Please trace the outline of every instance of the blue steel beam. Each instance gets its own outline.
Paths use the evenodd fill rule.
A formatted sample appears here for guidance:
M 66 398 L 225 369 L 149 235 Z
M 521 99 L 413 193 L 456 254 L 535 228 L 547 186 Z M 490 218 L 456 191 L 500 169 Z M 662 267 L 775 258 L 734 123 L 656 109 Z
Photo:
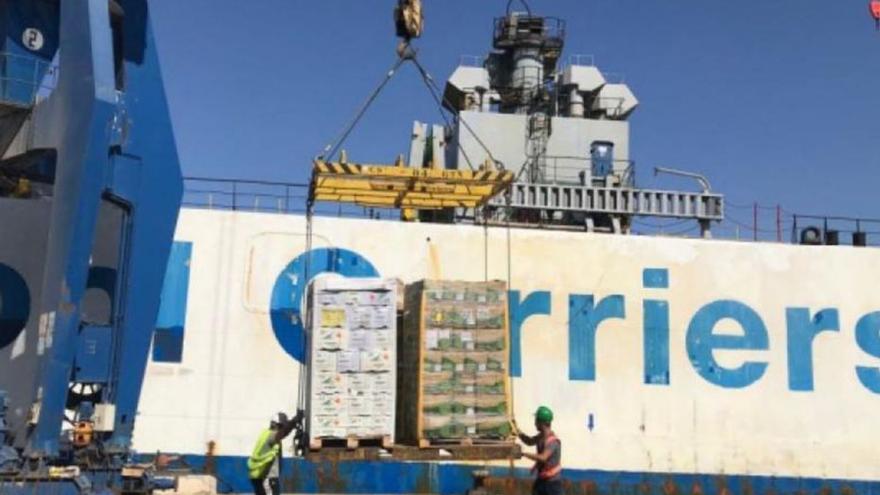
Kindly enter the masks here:
M 61 3 L 59 84 L 48 100 L 37 109 L 36 121 L 57 123 L 36 128 L 48 130 L 36 139 L 40 146 L 58 150 L 50 241 L 40 310 L 44 359 L 35 400 L 40 405 L 38 421 L 29 441 L 28 454 L 33 457 L 52 457 L 56 455 L 80 323 L 80 305 L 85 289 L 101 196 L 114 201 L 126 211 L 119 276 L 116 289 L 111 377 L 104 400 L 116 404 L 116 428 L 110 443 L 115 451 L 126 451 L 130 443 L 150 342 L 158 309 L 162 278 L 173 238 L 182 191 L 182 180 L 155 44 L 149 22 L 149 6 L 145 0 L 122 0 L 122 60 L 125 78 L 118 89 L 114 67 L 113 34 L 106 0 L 69 0 Z
M 183 192 L 183 184 L 155 42 L 150 24 L 149 5 L 145 0 L 124 0 L 120 2 L 125 14 L 124 26 L 125 68 L 125 114 L 132 125 L 124 132 L 126 139 L 122 147 L 124 154 L 113 156 L 110 194 L 129 205 L 129 243 L 123 258 L 125 286 L 121 286 L 118 295 L 122 317 L 117 329 L 119 333 L 110 399 L 116 406 L 116 428 L 108 444 L 117 450 L 127 450 L 130 444 L 151 341 L 157 318 L 165 270 L 173 242 L 173 236 Z
M 59 82 L 46 105 L 43 116 L 53 122 L 43 138 L 57 148 L 57 165 L 42 295 L 39 307 L 40 329 L 38 352 L 43 356 L 34 399 L 39 406 L 36 424 L 29 438 L 27 454 L 32 457 L 57 457 L 68 389 L 80 322 L 80 306 L 85 291 L 97 217 L 106 175 L 110 166 L 108 147 L 116 106 L 112 37 L 107 0 L 64 0 L 60 5 L 60 37 Z

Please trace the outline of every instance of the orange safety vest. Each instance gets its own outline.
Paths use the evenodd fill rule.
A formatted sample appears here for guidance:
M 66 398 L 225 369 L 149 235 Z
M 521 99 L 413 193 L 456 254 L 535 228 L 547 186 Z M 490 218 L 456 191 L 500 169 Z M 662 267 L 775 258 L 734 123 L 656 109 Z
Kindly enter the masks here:
M 560 474 L 562 470 L 561 461 L 561 452 L 560 454 L 560 458 L 558 463 L 554 465 L 549 462 L 536 462 L 532 470 L 533 472 L 537 472 L 538 478 L 543 480 L 550 479 Z M 559 443 L 561 441 L 551 432 L 543 441 L 539 446 L 539 454 L 542 453 L 547 446 L 555 442 Z

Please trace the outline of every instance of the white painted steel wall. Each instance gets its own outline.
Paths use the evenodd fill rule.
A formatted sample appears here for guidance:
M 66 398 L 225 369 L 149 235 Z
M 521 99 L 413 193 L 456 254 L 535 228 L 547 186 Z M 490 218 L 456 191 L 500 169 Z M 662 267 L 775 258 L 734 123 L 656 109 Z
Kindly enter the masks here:
M 513 229 L 510 234 L 512 288 L 524 296 L 544 290 L 551 299 L 550 315 L 528 317 L 522 327 L 522 377 L 514 378 L 515 411 L 521 425 L 528 425 L 531 411 L 541 403 L 554 408 L 557 418 L 555 429 L 564 441 L 565 467 L 626 471 L 745 474 L 880 480 L 878 413 L 880 396 L 859 381 L 855 367 L 878 368 L 880 360 L 859 346 L 854 327 L 863 316 L 880 310 L 876 287 L 880 265 L 880 250 L 845 247 L 815 247 L 598 235 Z M 305 220 L 299 216 L 183 210 L 176 239 L 193 243 L 182 363 L 150 363 L 134 440 L 139 451 L 205 453 L 208 441 L 216 441 L 219 455 L 247 455 L 257 434 L 276 412 L 295 408 L 298 364 L 280 345 L 268 316 L 272 291 L 279 273 L 305 249 Z M 384 277 L 478 280 L 508 278 L 506 229 L 316 218 L 314 248 L 336 247 L 358 252 Z M 755 309 L 769 335 L 769 350 L 716 350 L 719 367 L 735 368 L 746 360 L 767 362 L 766 373 L 746 388 L 726 388 L 707 381 L 697 371 L 687 353 L 686 338 L 692 318 L 705 304 L 731 299 Z M 594 295 L 596 301 L 611 295 L 623 296 L 626 319 L 609 319 L 598 326 L 594 381 L 573 380 L 569 353 L 570 321 L 578 332 L 583 321 L 568 315 L 571 295 Z M 23 211 L 14 204 L 3 207 L 5 239 L 0 244 L 0 261 L 23 276 L 34 304 L 39 298 L 41 256 L 46 234 L 27 228 L 46 215 L 46 207 Z M 787 308 L 837 309 L 840 331 L 820 333 L 812 345 L 813 391 L 791 390 L 786 312 Z M 669 385 L 645 384 L 643 312 L 644 299 L 668 300 L 671 316 Z M 0 353 L 0 384 L 23 398 L 31 371 L 36 311 L 32 306 L 26 332 Z M 644 289 L 643 269 L 668 269 L 669 289 Z M 715 333 L 742 334 L 743 330 L 729 319 L 719 323 Z M 12 420 L 21 421 L 26 413 L 19 399 Z M 880 338 L 870 321 L 862 338 Z M 803 351 L 792 353 L 803 363 Z M 581 347 L 583 336 L 572 341 Z
M 521 425 L 528 425 L 531 411 L 541 403 L 556 410 L 555 429 L 564 441 L 565 467 L 631 471 L 783 475 L 880 480 L 880 465 L 876 463 L 880 434 L 876 426 L 880 397 L 859 383 L 854 367 L 880 364 L 857 346 L 853 330 L 858 318 L 880 308 L 875 290 L 880 260 L 879 250 L 614 236 L 513 229 L 511 233 L 511 287 L 522 292 L 550 291 L 551 315 L 530 317 L 522 329 L 522 377 L 514 379 L 515 411 Z M 295 408 L 297 364 L 278 344 L 267 313 L 276 276 L 305 248 L 305 220 L 297 216 L 183 210 L 176 239 L 194 243 L 183 364 L 150 364 L 135 441 L 141 451 L 161 450 L 203 453 L 209 441 L 216 440 L 220 455 L 247 455 L 257 434 L 275 412 Z M 507 232 L 503 229 L 324 218 L 315 219 L 314 247 L 345 247 L 370 260 L 384 277 L 399 277 L 408 282 L 424 278 L 472 280 L 508 279 Z M 734 368 L 747 359 L 768 362 L 765 375 L 747 388 L 725 388 L 706 381 L 695 370 L 686 352 L 685 336 L 690 319 L 705 304 L 722 299 L 735 299 L 757 310 L 769 333 L 769 351 L 715 351 L 720 365 Z M 569 298 L 570 294 L 624 295 L 626 319 L 607 320 L 598 329 L 595 381 L 569 380 Z M 788 307 L 838 308 L 841 331 L 817 336 L 814 347 L 814 391 L 791 391 L 788 384 L 786 311 Z M 643 301 L 647 297 L 670 301 L 670 385 L 646 385 L 643 366 Z M 644 289 L 641 281 L 644 268 L 668 268 L 670 289 Z M 718 325 L 717 333 L 743 333 L 728 320 Z

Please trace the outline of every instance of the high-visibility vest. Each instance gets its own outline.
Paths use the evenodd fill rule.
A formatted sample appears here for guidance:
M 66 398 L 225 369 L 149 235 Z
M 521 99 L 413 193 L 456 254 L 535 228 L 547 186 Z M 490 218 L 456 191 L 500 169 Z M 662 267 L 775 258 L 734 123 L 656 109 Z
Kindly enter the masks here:
M 264 479 L 276 458 L 281 452 L 281 446 L 277 443 L 269 448 L 269 443 L 275 434 L 275 431 L 268 429 L 261 433 L 254 448 L 253 452 L 247 462 L 249 479 Z
M 536 471 L 539 479 L 550 479 L 560 474 L 562 470 L 561 461 L 561 451 L 559 457 L 560 457 L 556 463 L 553 465 L 549 459 L 548 462 L 537 462 L 532 470 Z M 561 443 L 552 431 L 539 445 L 539 454 L 544 452 L 547 447 L 553 443 Z

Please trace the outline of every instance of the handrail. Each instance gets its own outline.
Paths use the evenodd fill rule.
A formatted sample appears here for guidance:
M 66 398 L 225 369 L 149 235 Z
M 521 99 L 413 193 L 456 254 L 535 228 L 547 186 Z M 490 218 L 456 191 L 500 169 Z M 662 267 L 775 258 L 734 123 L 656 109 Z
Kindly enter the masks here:
M 3 103 L 21 106 L 33 106 L 40 96 L 41 91 L 45 90 L 52 91 L 58 84 L 58 66 L 52 63 L 36 57 L 8 52 L 0 52 L 0 99 Z
M 183 205 L 187 207 L 239 211 L 251 211 L 287 214 L 305 214 L 309 186 L 304 183 L 227 178 L 185 177 Z M 869 246 L 880 246 L 880 218 L 865 218 L 835 215 L 796 214 L 787 212 L 785 218 L 781 219 L 785 229 L 791 227 L 792 235 L 790 243 L 798 245 L 802 229 L 813 227 L 820 228 L 823 232 L 832 230 L 842 234 L 863 233 Z M 376 219 L 399 219 L 399 213 L 395 210 L 382 211 L 366 208 L 321 203 L 316 206 L 316 215 L 327 216 Z M 750 226 L 725 215 L 725 220 L 713 230 L 714 238 L 753 242 L 752 236 L 742 236 L 738 234 L 750 232 Z M 637 220 L 634 224 L 644 233 L 656 232 L 660 235 L 697 233 L 698 229 L 696 225 L 684 228 L 680 222 L 672 222 L 664 232 L 664 224 L 650 224 Z M 575 157 L 560 156 L 547 158 L 570 159 L 586 164 L 592 160 L 588 157 Z M 616 160 L 630 164 L 628 170 L 635 171 L 634 161 Z M 847 244 L 848 240 L 840 239 L 841 244 Z M 767 242 L 766 236 L 757 242 Z M 584 170 L 585 166 L 571 169 Z M 553 228 L 544 224 L 542 228 Z

